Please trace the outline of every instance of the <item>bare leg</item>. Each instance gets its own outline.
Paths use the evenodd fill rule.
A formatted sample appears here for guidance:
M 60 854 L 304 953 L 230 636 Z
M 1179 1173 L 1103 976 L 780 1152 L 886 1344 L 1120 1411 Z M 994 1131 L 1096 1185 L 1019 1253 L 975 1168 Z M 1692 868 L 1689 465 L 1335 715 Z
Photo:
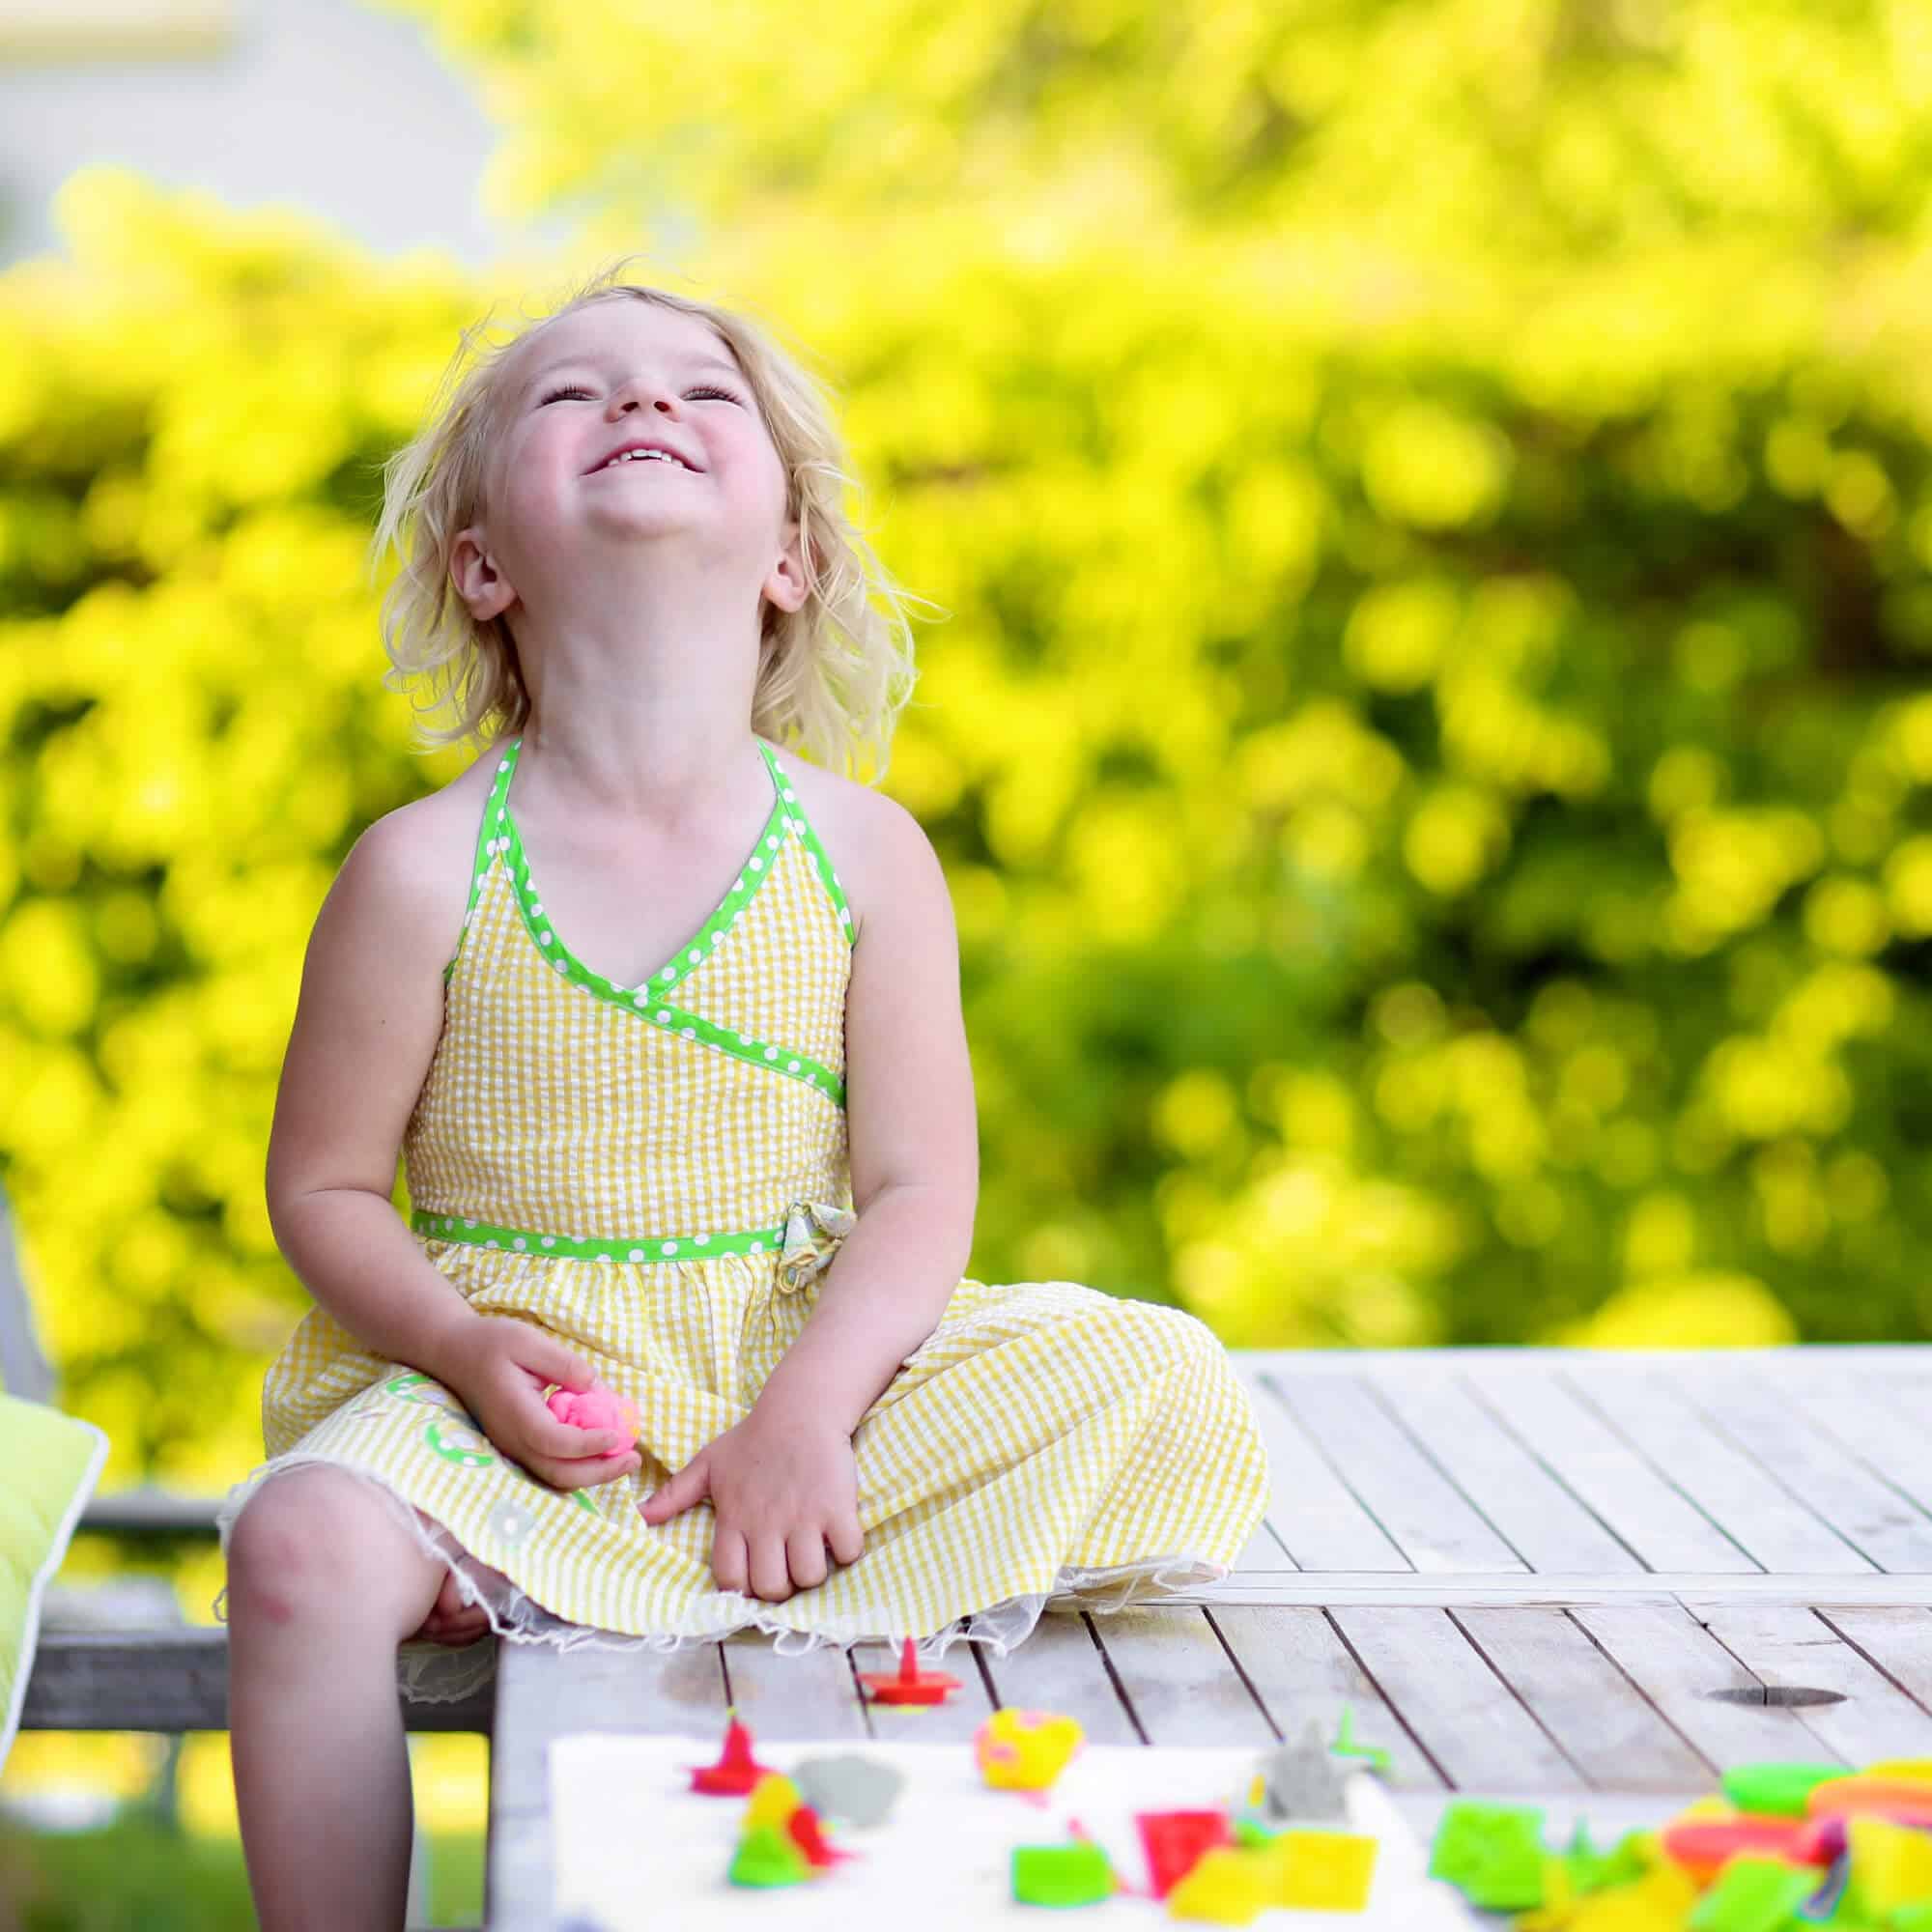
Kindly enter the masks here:
M 380 1932 L 404 1925 L 414 1801 L 396 1681 L 396 1646 L 420 1627 L 447 1573 L 444 1565 L 416 1545 L 387 1503 L 348 1471 L 305 1464 L 267 1481 L 235 1520 L 229 1546 L 229 1689 L 232 1766 L 243 1849 L 261 1932 Z

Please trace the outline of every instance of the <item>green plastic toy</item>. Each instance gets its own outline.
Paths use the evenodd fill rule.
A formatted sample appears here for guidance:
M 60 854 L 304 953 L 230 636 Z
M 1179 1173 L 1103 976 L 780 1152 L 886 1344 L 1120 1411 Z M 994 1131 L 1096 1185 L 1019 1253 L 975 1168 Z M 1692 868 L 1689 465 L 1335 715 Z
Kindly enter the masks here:
M 1569 1847 L 1558 1857 L 1564 1867 L 1572 1894 L 1578 1896 L 1630 1882 L 1642 1876 L 1647 1864 L 1639 1847 L 1641 1833 L 1634 1830 L 1626 1832 L 1610 1851 L 1599 1851 L 1591 1842 L 1586 1821 L 1577 1819 Z
M 1384 1747 L 1356 1742 L 1352 1735 L 1352 1714 L 1350 1705 L 1343 1703 L 1337 1734 L 1327 1747 L 1333 1755 L 1360 1757 L 1374 1771 L 1385 1777 L 1391 1774 L 1391 1758 Z
M 1100 1902 L 1112 1896 L 1117 1883 L 1104 1852 L 1098 1844 L 1084 1839 L 1062 1845 L 1015 1846 L 1011 1856 L 1012 1895 L 1017 1902 L 1049 1907 L 1069 1907 Z
M 1816 1869 L 1797 1869 L 1780 1861 L 1739 1855 L 1730 1859 L 1690 1913 L 1688 1922 L 1691 1932 L 1783 1932 L 1798 1907 L 1818 1889 Z
M 810 1876 L 810 1866 L 789 1834 L 774 1827 L 762 1825 L 743 1833 L 727 1874 L 729 1882 L 742 1886 L 767 1888 L 783 1886 L 804 1881 Z
M 1723 1772 L 1721 1781 L 1724 1794 L 1737 1808 L 1744 1811 L 1774 1815 L 1804 1816 L 1807 1795 L 1817 1783 L 1845 1776 L 1844 1767 L 1799 1763 L 1767 1762 L 1743 1765 Z
M 1543 1904 L 1545 1893 L 1542 1808 L 1492 1804 L 1455 1799 L 1444 1807 L 1434 1839 L 1427 1872 L 1457 1887 L 1471 1903 L 1482 1909 L 1506 1912 L 1530 1909 Z

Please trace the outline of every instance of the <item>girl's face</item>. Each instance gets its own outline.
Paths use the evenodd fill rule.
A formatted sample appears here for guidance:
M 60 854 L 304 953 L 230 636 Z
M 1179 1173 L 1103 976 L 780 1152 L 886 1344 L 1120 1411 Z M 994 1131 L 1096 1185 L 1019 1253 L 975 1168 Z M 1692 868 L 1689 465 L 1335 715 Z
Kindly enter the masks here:
M 630 298 L 597 300 L 530 331 L 507 357 L 479 527 L 499 570 L 523 591 L 570 593 L 582 585 L 573 573 L 584 562 L 610 563 L 610 551 L 661 540 L 688 545 L 709 565 L 743 569 L 758 581 L 772 568 L 789 532 L 784 516 L 787 478 L 751 389 L 727 345 L 699 319 Z M 609 464 L 611 454 L 634 440 L 661 444 L 679 461 L 644 457 Z

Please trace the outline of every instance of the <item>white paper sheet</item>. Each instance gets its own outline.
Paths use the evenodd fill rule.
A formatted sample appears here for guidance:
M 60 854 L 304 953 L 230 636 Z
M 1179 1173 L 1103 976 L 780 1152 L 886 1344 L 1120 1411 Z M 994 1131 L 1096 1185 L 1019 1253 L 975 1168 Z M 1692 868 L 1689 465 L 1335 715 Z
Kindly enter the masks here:
M 1146 1890 L 1149 1878 L 1134 1813 L 1215 1805 L 1242 1795 L 1261 1749 L 1084 1747 L 1044 1800 L 986 1788 L 968 1744 L 753 1742 L 758 1761 L 787 1773 L 804 1756 L 855 1751 L 892 1764 L 908 1779 L 887 1822 L 867 1831 L 829 1829 L 832 1843 L 861 1854 L 799 1885 L 763 1890 L 734 1886 L 726 1878 L 747 1801 L 691 1793 L 688 1769 L 717 1759 L 723 1725 L 706 1737 L 654 1737 L 582 1732 L 554 1740 L 549 1756 L 558 1932 L 863 1932 L 872 1927 L 945 1932 L 1029 1921 L 1035 1928 L 1176 1925 L 1162 1901 L 1125 1894 L 1091 1907 L 1053 1910 L 1015 1904 L 1010 1895 L 1010 1852 L 1016 1844 L 1066 1842 L 1070 1818 L 1100 1843 L 1125 1883 Z M 1427 1851 L 1373 1776 L 1355 1772 L 1346 1780 L 1350 1821 L 1331 1828 L 1374 1834 L 1380 1844 L 1368 1907 L 1359 1915 L 1270 1909 L 1253 1922 L 1265 1932 L 1466 1932 L 1469 1921 L 1459 1893 L 1426 1876 Z

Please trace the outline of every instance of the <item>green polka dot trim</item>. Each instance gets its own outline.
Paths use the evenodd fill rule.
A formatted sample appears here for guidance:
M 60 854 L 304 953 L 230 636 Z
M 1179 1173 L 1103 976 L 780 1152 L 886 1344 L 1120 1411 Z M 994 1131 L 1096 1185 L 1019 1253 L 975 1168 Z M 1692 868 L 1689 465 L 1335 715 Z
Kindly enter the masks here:
M 470 1217 L 436 1214 L 419 1208 L 411 1212 L 412 1231 L 435 1240 L 457 1242 L 540 1257 L 633 1264 L 657 1264 L 726 1255 L 760 1256 L 781 1250 L 785 1226 L 696 1235 L 590 1237 L 564 1236 L 500 1226 Z
M 635 987 L 623 987 L 582 963 L 546 914 L 508 799 L 522 741 L 521 736 L 504 747 L 480 826 L 465 925 L 466 933 L 491 865 L 501 857 L 525 925 L 535 945 L 568 984 L 683 1035 L 805 1082 L 843 1108 L 846 1091 L 841 1077 L 808 1056 L 716 1024 L 669 1004 L 668 995 L 708 956 L 753 899 L 788 837 L 800 839 L 838 912 L 850 946 L 851 915 L 829 857 L 798 803 L 796 792 L 763 740 L 755 743 L 776 790 L 773 807 L 743 867 L 703 926 L 676 950 L 666 965 Z M 443 971 L 446 982 L 456 964 L 453 958 Z
M 520 737 L 505 750 L 485 819 L 495 827 L 494 850 L 507 855 L 511 883 L 526 923 L 545 956 L 567 980 L 628 1009 L 643 998 L 662 998 L 701 964 L 755 895 L 791 828 L 781 792 L 788 788 L 762 740 L 757 747 L 774 784 L 774 803 L 753 849 L 722 899 L 699 929 L 677 948 L 666 964 L 636 986 L 621 986 L 582 963 L 546 914 L 508 798 L 522 742 Z

